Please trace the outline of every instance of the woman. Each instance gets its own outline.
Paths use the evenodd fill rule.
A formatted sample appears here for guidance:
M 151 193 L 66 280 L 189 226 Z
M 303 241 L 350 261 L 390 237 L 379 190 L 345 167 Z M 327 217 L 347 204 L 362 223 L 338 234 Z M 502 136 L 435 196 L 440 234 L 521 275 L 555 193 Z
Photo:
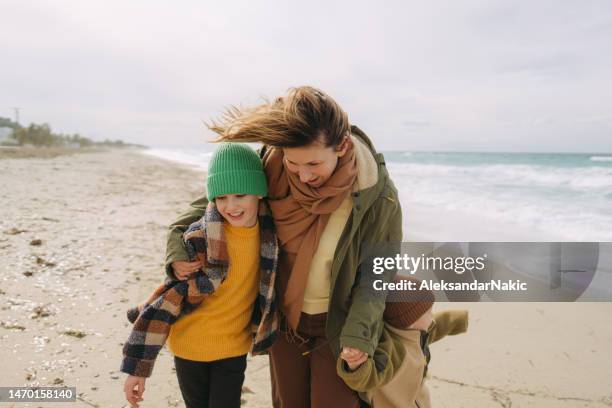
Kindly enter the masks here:
M 368 137 L 358 128 L 349 124 L 348 116 L 332 98 L 311 86 L 290 89 L 286 96 L 248 110 L 231 109 L 221 121 L 210 126 L 219 136 L 218 140 L 264 143 L 260 152 L 268 181 L 269 201 L 281 246 L 278 271 L 277 288 L 282 316 L 281 328 L 285 335 L 281 335 L 270 350 L 270 360 L 274 406 L 278 408 L 323 407 L 360 407 L 358 394 L 348 388 L 336 373 L 336 361 L 340 356 L 351 367 L 357 367 L 373 355 L 383 329 L 382 316 L 385 305 L 385 293 L 372 290 L 373 273 L 359 273 L 366 243 L 399 242 L 402 237 L 402 216 L 396 190 L 387 173 L 383 156 L 377 153 Z M 189 272 L 200 267 L 197 263 L 189 263 L 180 237 L 187 225 L 202 216 L 207 203 L 204 197 L 191 204 L 192 208 L 171 226 L 168 242 L 166 266 L 168 274 Z M 390 280 L 390 275 L 375 278 Z

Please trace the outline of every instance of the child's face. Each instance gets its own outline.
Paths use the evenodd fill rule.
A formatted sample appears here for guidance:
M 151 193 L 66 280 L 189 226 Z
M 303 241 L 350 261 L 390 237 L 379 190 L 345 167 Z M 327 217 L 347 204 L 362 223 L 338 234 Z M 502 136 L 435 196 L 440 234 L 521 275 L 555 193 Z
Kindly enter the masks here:
M 247 195 L 227 194 L 229 195 L 217 196 L 215 199 L 216 206 L 223 218 L 231 225 L 237 227 L 251 227 L 255 225 L 257 221 L 259 199 L 262 198 L 255 195 Z

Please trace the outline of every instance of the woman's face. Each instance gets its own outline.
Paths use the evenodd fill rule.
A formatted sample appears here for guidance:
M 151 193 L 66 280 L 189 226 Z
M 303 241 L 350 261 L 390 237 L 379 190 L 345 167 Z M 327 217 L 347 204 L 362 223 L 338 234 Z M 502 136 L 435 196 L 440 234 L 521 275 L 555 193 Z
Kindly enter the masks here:
M 216 206 L 223 218 L 234 227 L 252 227 L 256 224 L 258 212 L 259 197 L 255 195 L 247 195 L 227 194 L 229 195 L 217 196 L 215 199 Z
M 345 154 L 348 148 L 348 142 L 346 138 L 338 147 L 327 147 L 319 141 L 316 141 L 307 146 L 290 148 L 283 148 L 285 165 L 287 170 L 299 176 L 301 182 L 315 188 L 321 187 L 332 175 L 336 167 L 339 158 Z

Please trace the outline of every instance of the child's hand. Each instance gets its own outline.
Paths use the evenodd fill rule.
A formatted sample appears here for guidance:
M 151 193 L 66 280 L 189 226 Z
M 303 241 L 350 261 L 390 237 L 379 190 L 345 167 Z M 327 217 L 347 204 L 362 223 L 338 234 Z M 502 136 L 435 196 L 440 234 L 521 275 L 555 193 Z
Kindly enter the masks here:
M 189 275 L 193 274 L 193 273 L 198 271 L 202 266 L 202 261 L 195 261 L 191 262 L 185 261 L 176 261 L 171 264 L 175 277 L 179 280 L 184 280 L 188 279 Z
M 125 381 L 124 388 L 124 392 L 127 400 L 130 404 L 132 408 L 139 408 L 138 402 L 143 401 L 143 395 L 145 388 L 145 384 L 146 378 L 129 375 L 128 376 Z
M 368 354 L 358 349 L 347 347 L 343 347 L 340 357 L 345 360 L 351 371 L 356 369 L 367 360 Z

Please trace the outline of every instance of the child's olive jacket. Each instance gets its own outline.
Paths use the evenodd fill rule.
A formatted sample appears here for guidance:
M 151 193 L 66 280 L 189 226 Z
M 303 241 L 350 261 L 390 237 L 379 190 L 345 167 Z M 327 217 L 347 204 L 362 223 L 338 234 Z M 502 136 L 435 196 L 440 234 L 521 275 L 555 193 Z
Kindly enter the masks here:
M 356 186 L 352 192 L 352 211 L 337 245 L 331 269 L 330 299 L 326 327 L 326 333 L 333 353 L 337 358 L 342 347 L 353 347 L 373 355 L 383 330 L 383 322 L 382 317 L 385 306 L 386 292 L 373 290 L 373 280 L 391 281 L 395 270 L 383 275 L 376 275 L 366 269 L 360 274 L 360 264 L 365 261 L 367 244 L 371 243 L 392 242 L 397 243 L 402 241 L 402 214 L 397 191 L 387 172 L 383 155 L 376 152 L 369 138 L 357 126 L 351 126 L 351 135 L 365 146 L 369 167 L 359 168 Z M 170 227 L 167 245 L 166 268 L 169 276 L 173 276 L 171 263 L 177 261 L 187 261 L 188 257 L 181 238 L 183 233 L 189 224 L 201 217 L 208 202 L 204 196 L 190 204 L 192 208 L 181 216 Z M 260 149 L 260 157 L 264 153 L 267 147 Z M 367 179 L 372 182 L 366 184 L 359 181 Z
M 382 336 L 374 355 L 354 371 L 349 371 L 343 360 L 337 358 L 337 373 L 351 389 L 359 392 L 362 399 L 375 408 L 391 408 L 404 407 L 429 408 L 431 403 L 426 382 L 427 369 L 430 358 L 429 345 L 448 335 L 454 335 L 466 332 L 468 325 L 468 313 L 464 310 L 438 312 L 434 316 L 434 322 L 427 332 L 414 329 L 398 329 L 386 324 Z M 381 362 L 389 361 L 382 370 Z

